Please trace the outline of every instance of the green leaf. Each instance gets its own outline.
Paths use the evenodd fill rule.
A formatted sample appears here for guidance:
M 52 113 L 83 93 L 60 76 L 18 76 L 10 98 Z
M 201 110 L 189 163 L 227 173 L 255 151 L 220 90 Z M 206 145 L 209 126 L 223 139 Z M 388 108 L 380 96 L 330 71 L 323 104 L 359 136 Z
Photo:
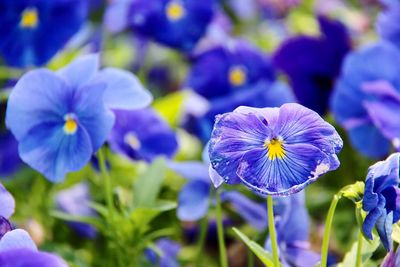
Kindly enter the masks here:
M 364 239 L 363 238 L 361 255 L 362 259 L 362 266 L 365 266 L 372 255 L 376 250 L 380 244 L 380 240 L 378 236 L 374 235 L 373 234 L 373 239 L 372 241 Z M 352 267 L 356 266 L 357 250 L 358 246 L 358 242 L 354 242 L 352 246 L 350 251 L 345 255 L 343 261 L 336 266 L 338 267 Z
M 158 195 L 161 189 L 163 181 L 166 175 L 166 161 L 162 158 L 157 158 L 148 168 L 143 175 L 142 175 L 135 181 L 134 186 L 133 204 L 135 209 L 141 207 L 154 207 Z
M 76 222 L 89 224 L 93 226 L 98 229 L 104 229 L 104 227 L 105 227 L 103 223 L 100 219 L 95 217 L 79 216 L 69 214 L 57 211 L 53 211 L 49 214 L 52 216 L 59 219 L 70 222 Z
M 182 111 L 184 107 L 184 103 L 187 96 L 187 91 L 179 91 L 158 99 L 153 102 L 153 106 L 168 123 L 172 127 L 174 128 L 178 126 L 181 120 L 181 117 L 183 113 Z
M 400 224 L 398 223 L 397 223 L 393 225 L 393 229 L 392 234 L 391 236 L 394 241 L 399 244 L 400 244 Z
M 131 215 L 131 219 L 133 220 L 134 224 L 140 226 L 138 225 L 143 226 L 143 229 L 146 230 L 144 227 L 145 227 L 158 215 L 163 212 L 171 210 L 176 208 L 177 207 L 177 203 L 173 201 L 164 200 L 160 200 L 155 203 L 154 206 L 150 207 L 141 207 L 135 208 Z
M 234 227 L 233 230 L 236 234 L 259 259 L 259 260 L 263 263 L 268 267 L 274 267 L 274 265 L 272 259 L 272 255 L 268 252 L 263 249 L 259 244 L 251 240 L 244 234 L 241 231 Z

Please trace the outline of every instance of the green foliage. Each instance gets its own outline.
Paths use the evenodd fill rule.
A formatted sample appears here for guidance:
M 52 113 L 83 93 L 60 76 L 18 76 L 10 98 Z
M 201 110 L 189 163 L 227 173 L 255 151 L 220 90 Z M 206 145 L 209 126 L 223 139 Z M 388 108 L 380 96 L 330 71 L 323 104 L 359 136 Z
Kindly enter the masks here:
M 364 239 L 363 239 L 361 252 L 362 266 L 366 266 L 366 265 L 374 252 L 376 251 L 379 246 L 380 242 L 380 240 L 378 236 L 374 235 L 372 241 Z M 346 253 L 343 260 L 340 264 L 337 265 L 337 267 L 352 267 L 356 266 L 357 250 L 358 246 L 358 242 L 354 242 L 349 252 Z

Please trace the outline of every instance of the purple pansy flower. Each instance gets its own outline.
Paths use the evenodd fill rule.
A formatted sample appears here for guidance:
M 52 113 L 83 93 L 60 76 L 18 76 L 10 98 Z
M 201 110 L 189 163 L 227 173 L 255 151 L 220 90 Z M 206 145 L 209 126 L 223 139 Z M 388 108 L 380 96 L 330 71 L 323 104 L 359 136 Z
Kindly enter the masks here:
M 152 99 L 151 95 L 144 90 L 133 74 L 121 70 L 110 68 L 99 70 L 99 55 L 90 55 L 79 58 L 57 72 L 44 69 L 33 70 L 24 75 L 18 82 L 9 96 L 6 115 L 6 124 L 19 143 L 19 152 L 21 159 L 33 168 L 45 175 L 50 181 L 57 182 L 63 180 L 67 173 L 79 170 L 85 165 L 105 141 L 112 128 L 114 121 L 114 115 L 110 109 L 132 109 L 141 108 L 149 104 Z
M 0 2 L 0 36 L 0 54 L 4 59 L 8 65 L 16 67 L 24 67 L 32 65 L 43 65 L 55 55 L 80 28 L 86 19 L 87 11 L 87 0 L 54 0 L 50 1 L 46 0 L 33 1 L 19 0 L 4 0 Z
M 368 238 L 372 239 L 372 230 L 375 227 L 385 248 L 389 251 L 393 248 L 391 236 L 392 230 L 392 225 L 400 220 L 400 191 L 399 187 L 400 179 L 399 175 L 400 153 L 395 153 L 388 157 L 385 161 L 381 161 L 373 165 L 369 169 L 365 184 L 365 188 L 363 200 L 363 209 L 368 213 L 364 221 L 362 228 L 364 233 Z
M 193 0 L 154 0 L 150 2 L 143 0 L 118 0 L 111 3 L 106 13 L 105 22 L 107 26 L 112 32 L 116 32 L 120 31 L 126 27 L 130 27 L 136 32 L 157 42 L 170 47 L 185 51 L 191 51 L 195 46 L 199 40 L 206 32 L 207 27 L 212 20 L 216 7 L 216 0 L 210 0 L 201 1 Z
M 397 249 L 397 250 L 396 254 L 394 251 L 390 251 L 385 258 L 380 267 L 395 267 L 400 266 L 400 249 Z
M 337 155 L 341 150 L 343 143 L 335 128 L 321 118 L 317 113 L 298 104 L 283 104 L 280 108 L 262 108 L 240 107 L 232 112 L 217 116 L 210 142 L 209 151 L 211 163 L 211 169 L 221 176 L 226 183 L 233 184 L 241 182 L 254 191 L 263 195 L 288 195 L 298 192 L 327 172 L 336 169 L 340 165 Z
M 277 67 L 281 69 L 284 73 L 288 75 L 299 103 L 323 115 L 327 111 L 329 100 L 335 79 L 339 74 L 344 57 L 350 49 L 350 39 L 344 25 L 337 21 L 332 20 L 323 16 L 319 16 L 318 18 L 322 34 L 320 37 L 302 36 L 291 38 L 286 41 L 279 47 L 274 56 L 274 61 Z
M 180 266 L 177 260 L 177 256 L 181 249 L 181 245 L 174 241 L 167 238 L 160 238 L 156 243 L 157 248 L 159 249 L 162 254 L 163 255 L 158 255 L 155 251 L 151 249 L 147 249 L 145 250 L 145 254 L 147 258 L 154 266 L 165 267 L 178 267 Z
M 274 211 L 276 220 L 275 222 L 281 263 L 286 267 L 294 266 L 299 267 L 306 267 L 315 266 L 320 259 L 319 254 L 310 250 L 309 235 L 309 217 L 304 203 L 305 195 L 303 191 L 286 198 L 275 198 L 275 206 Z M 265 246 L 267 250 L 271 250 L 271 245 L 270 240 L 268 238 Z
M 197 162 L 170 162 L 169 167 L 183 177 L 189 180 L 189 181 L 181 190 L 178 197 L 178 202 L 177 215 L 180 220 L 185 221 L 195 221 L 204 217 L 207 213 L 211 204 L 213 203 L 211 197 L 211 183 L 209 171 L 209 163 Z M 229 202 L 234 211 L 235 211 L 253 227 L 261 231 L 267 226 L 267 213 L 265 205 L 260 204 L 235 191 L 230 191 L 221 193 L 221 200 L 224 202 Z
M 160 155 L 163 155 L 172 159 L 178 148 L 177 136 L 169 126 L 153 109 L 148 108 L 144 109 L 127 111 L 119 110 L 114 110 L 116 117 L 116 121 L 114 126 L 108 139 L 111 149 L 116 152 L 126 156 L 134 160 L 144 160 L 150 162 Z
M 11 133 L 7 131 L 8 132 L 0 132 L 0 148 L 1 146 L 0 155 L 0 177 L 3 178 L 11 175 L 17 171 L 22 164 L 22 162 L 18 154 L 18 144 L 17 142 Z
M 367 156 L 379 158 L 388 154 L 391 141 L 396 147 L 400 145 L 400 124 L 397 118 L 400 111 L 400 65 L 396 63 L 400 61 L 400 51 L 390 43 L 386 42 L 380 42 L 363 48 L 351 54 L 346 58 L 340 79 L 337 84 L 333 93 L 331 105 L 333 113 L 336 119 L 348 132 L 352 145 L 363 154 Z
M 90 194 L 88 184 L 84 183 L 80 183 L 70 188 L 61 191 L 57 193 L 56 198 L 56 202 L 58 209 L 65 213 L 70 214 L 76 216 L 81 216 L 92 217 L 96 216 L 96 212 L 90 207 Z M 68 224 L 81 236 L 89 238 L 95 238 L 97 234 L 97 230 L 92 226 L 88 224 L 76 222 L 72 222 Z

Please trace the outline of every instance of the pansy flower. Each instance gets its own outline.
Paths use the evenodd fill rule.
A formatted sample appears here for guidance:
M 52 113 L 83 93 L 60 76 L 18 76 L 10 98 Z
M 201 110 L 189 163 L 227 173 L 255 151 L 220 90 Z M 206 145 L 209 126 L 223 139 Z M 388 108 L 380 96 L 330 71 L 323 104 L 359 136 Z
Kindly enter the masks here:
M 87 0 L 45 0 L 33 1 L 11 0 L 5 0 L 0 2 L 0 32 L 2 37 L 0 39 L 0 54 L 8 65 L 15 67 L 24 67 L 32 65 L 40 66 L 49 61 L 67 42 L 80 28 L 86 19 L 87 11 Z
M 372 239 L 372 230 L 375 227 L 386 250 L 390 251 L 393 247 L 391 236 L 393 224 L 399 221 L 400 217 L 400 191 L 399 187 L 400 179 L 399 173 L 400 153 L 395 153 L 388 157 L 385 161 L 381 161 L 373 165 L 369 168 L 365 184 L 365 189 L 362 203 L 363 205 L 363 209 L 368 213 L 363 223 L 362 229 L 365 235 L 370 239 Z
M 89 189 L 88 184 L 84 183 L 80 183 L 70 188 L 58 192 L 56 196 L 56 200 L 57 208 L 61 211 L 68 214 L 75 216 L 81 216 L 92 217 L 96 216 L 96 212 L 90 207 L 90 201 L 91 201 Z M 80 236 L 90 238 L 95 238 L 97 234 L 97 230 L 91 225 L 85 223 L 75 222 L 70 222 L 68 223 Z
M 274 55 L 274 62 L 278 68 L 282 70 L 289 78 L 299 103 L 323 115 L 327 110 L 331 93 L 335 80 L 340 73 L 341 65 L 345 55 L 350 49 L 350 39 L 348 35 L 347 30 L 343 24 L 337 21 L 332 20 L 323 16 L 319 16 L 318 19 L 321 30 L 321 36 L 317 37 L 305 36 L 300 36 L 291 38 L 282 43 Z
M 388 42 L 380 42 L 365 47 L 348 55 L 345 61 L 341 76 L 335 87 L 332 97 L 331 105 L 333 113 L 336 119 L 348 132 L 352 145 L 359 151 L 366 156 L 378 158 L 385 156 L 389 153 L 390 144 L 393 143 L 396 147 L 400 145 L 399 139 L 400 135 L 400 123 L 398 119 L 398 115 L 400 111 L 400 65 L 396 63 L 400 61 L 400 50 Z
M 67 173 L 80 170 L 90 159 L 106 140 L 114 124 L 114 115 L 110 109 L 129 109 L 142 108 L 151 102 L 151 95 L 145 91 L 133 74 L 121 70 L 110 68 L 99 70 L 99 58 L 96 54 L 79 58 L 56 73 L 46 69 L 39 69 L 30 71 L 19 80 L 9 96 L 6 115 L 6 124 L 19 143 L 19 152 L 21 159 L 33 168 L 40 172 L 51 181 L 56 182 L 61 181 Z
M 309 184 L 316 181 L 319 177 L 329 171 L 335 170 L 340 165 L 337 155 L 344 144 L 333 126 L 323 120 L 317 113 L 298 104 L 291 103 L 283 105 L 279 108 L 262 108 L 240 107 L 231 112 L 217 116 L 210 142 L 209 151 L 211 163 L 211 170 L 216 172 L 227 184 L 243 183 L 252 190 L 263 195 L 290 195 L 301 190 Z
M 306 267 L 315 266 L 320 259 L 319 254 L 310 250 L 309 235 L 309 217 L 304 203 L 305 195 L 303 191 L 286 198 L 275 198 L 275 205 L 274 209 L 275 217 L 275 224 L 277 233 L 277 237 L 281 263 L 286 267 L 294 266 L 299 267 Z M 271 240 L 268 238 L 265 246 L 267 250 L 271 251 Z
M 181 245 L 174 241 L 170 239 L 166 238 L 162 238 L 158 240 L 157 239 L 156 246 L 161 253 L 161 255 L 159 255 L 152 249 L 146 249 L 145 251 L 145 255 L 147 259 L 153 266 L 166 267 L 178 267 L 180 266 L 177 259 L 177 256 L 181 249 Z
M 391 42 L 395 45 L 400 48 L 400 24 L 398 23 L 400 20 L 400 1 L 382 1 L 386 3 L 386 8 L 379 14 L 376 25 L 376 28 L 380 36 L 384 39 Z
M 206 32 L 207 28 L 213 17 L 216 7 L 216 0 L 210 0 L 201 1 L 193 0 L 154 0 L 150 2 L 143 0 L 117 0 L 110 4 L 106 14 L 105 20 L 106 24 L 111 31 L 116 32 L 121 30 L 126 27 L 130 27 L 137 33 L 166 46 L 189 52 L 194 48 L 199 40 Z
M 114 110 L 116 117 L 116 121 L 108 139 L 108 142 L 112 150 L 134 160 L 144 160 L 150 162 L 159 156 L 163 155 L 169 158 L 173 157 L 177 151 L 178 147 L 178 141 L 175 133 L 163 119 L 151 108 L 127 111 L 121 110 Z
M 169 167 L 184 178 L 189 180 L 179 193 L 177 213 L 178 218 L 183 221 L 196 221 L 204 217 L 213 203 L 211 196 L 212 180 L 210 179 L 209 168 L 209 163 L 199 162 L 169 162 Z M 255 228 L 261 231 L 265 229 L 267 225 L 267 213 L 265 205 L 260 204 L 248 198 L 244 195 L 235 191 L 228 191 L 221 194 L 221 201 L 229 203 L 231 208 L 251 225 Z

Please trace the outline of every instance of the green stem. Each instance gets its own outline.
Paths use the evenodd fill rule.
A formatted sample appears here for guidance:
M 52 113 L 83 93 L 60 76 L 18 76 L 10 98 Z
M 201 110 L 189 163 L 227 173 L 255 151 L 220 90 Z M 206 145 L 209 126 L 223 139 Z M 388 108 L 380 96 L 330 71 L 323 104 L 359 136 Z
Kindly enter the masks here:
M 333 219 L 337 204 L 341 197 L 341 195 L 335 194 L 331 203 L 326 220 L 325 225 L 324 235 L 323 238 L 321 256 L 321 267 L 326 267 L 327 265 L 328 250 L 329 246 L 329 241 L 330 235 Z
M 357 251 L 356 263 L 356 267 L 362 267 L 362 248 L 363 240 L 363 236 L 361 232 L 359 232 L 358 242 Z
M 273 199 L 271 195 L 268 195 L 267 198 L 268 219 L 269 235 L 270 235 L 272 250 L 274 266 L 279 267 L 280 266 L 279 255 L 278 247 L 277 238 L 275 227 L 274 215 L 273 208 Z
M 200 224 L 200 231 L 197 246 L 197 266 L 201 267 L 203 266 L 204 256 L 203 251 L 204 253 L 204 247 L 207 235 L 208 229 L 208 219 L 206 215 L 201 221 Z
M 254 267 L 254 254 L 250 251 L 252 250 L 248 250 L 248 267 Z
M 220 257 L 220 263 L 221 267 L 228 267 L 227 255 L 224 237 L 223 223 L 222 218 L 222 211 L 220 195 L 218 190 L 217 189 L 216 196 L 216 214 L 217 230 L 219 247 Z
M 113 218 L 114 211 L 113 206 L 113 197 L 111 179 L 107 169 L 105 157 L 104 153 L 103 148 L 98 151 L 98 159 L 102 176 L 104 184 L 104 191 L 106 198 L 106 204 L 108 209 L 109 215 L 108 217 L 107 215 L 107 219 L 112 222 Z

